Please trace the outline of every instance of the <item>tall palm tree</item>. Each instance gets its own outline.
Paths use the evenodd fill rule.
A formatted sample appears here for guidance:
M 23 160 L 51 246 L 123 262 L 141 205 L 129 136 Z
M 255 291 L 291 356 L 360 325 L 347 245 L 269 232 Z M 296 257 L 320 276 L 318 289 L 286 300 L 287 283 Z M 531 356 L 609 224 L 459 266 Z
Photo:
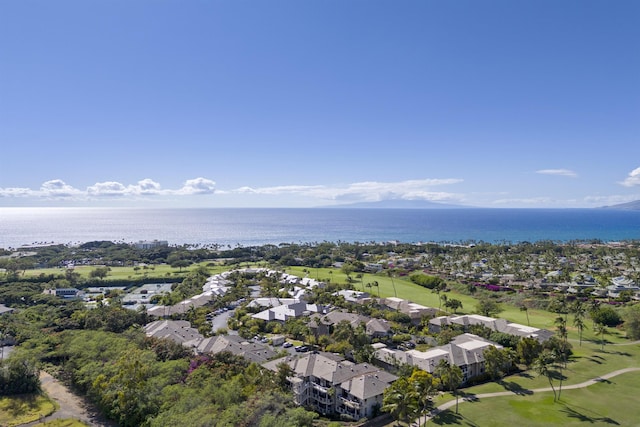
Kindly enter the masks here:
M 607 326 L 601 323 L 596 323 L 595 325 L 594 332 L 596 332 L 596 334 L 600 335 L 601 349 L 603 352 L 605 343 L 604 336 L 607 332 Z
M 429 410 L 432 404 L 432 399 L 435 394 L 437 394 L 440 381 L 429 373 L 423 370 L 414 370 L 409 379 L 417 395 L 418 413 L 418 424 L 422 425 L 420 418 L 424 413 L 425 417 L 425 422 Z
M 578 329 L 579 335 L 579 345 L 581 346 L 582 341 L 583 331 L 586 327 L 586 325 L 584 321 L 584 318 L 577 315 L 577 314 L 575 315 L 573 325 Z
M 383 396 L 383 405 L 381 410 L 388 412 L 398 420 L 404 421 L 408 424 L 411 418 L 417 414 L 418 409 L 417 394 L 407 378 L 401 377 L 385 390 Z
M 530 326 L 530 322 L 529 318 L 528 307 L 525 305 L 523 304 L 519 307 L 520 311 L 524 311 L 526 313 L 527 321 L 528 326 Z
M 363 273 L 357 273 L 356 276 L 356 278 L 360 280 L 363 292 L 365 292 L 365 287 L 363 279 L 364 276 Z
M 446 306 L 447 308 L 447 302 L 448 298 L 446 294 L 444 294 L 439 297 L 439 311 L 441 308 L 441 306 L 444 301 L 445 308 Z
M 436 368 L 435 373 L 438 378 L 440 378 L 441 382 L 447 386 L 454 394 L 456 398 L 456 413 L 458 413 L 458 396 L 457 389 L 461 384 L 463 380 L 463 374 L 461 368 L 442 359 Z
M 582 335 L 585 325 L 584 319 L 586 314 L 586 309 L 582 301 L 576 300 L 572 306 L 571 310 L 574 315 L 574 320 L 573 325 L 578 329 L 579 333 L 579 341 L 581 346 L 582 339 Z
M 388 277 L 390 277 L 394 291 L 394 297 L 397 297 L 397 293 L 393 277 L 393 271 L 390 269 L 389 268 L 386 272 Z
M 554 402 L 556 401 L 557 397 L 556 391 L 552 383 L 553 373 L 552 367 L 555 362 L 555 355 L 551 351 L 547 350 L 543 350 L 534 363 L 534 368 L 539 375 L 546 376 L 553 391 L 554 395 Z
M 380 294 L 379 285 L 378 281 L 375 281 L 371 284 L 377 288 L 378 296 L 378 298 L 380 298 Z

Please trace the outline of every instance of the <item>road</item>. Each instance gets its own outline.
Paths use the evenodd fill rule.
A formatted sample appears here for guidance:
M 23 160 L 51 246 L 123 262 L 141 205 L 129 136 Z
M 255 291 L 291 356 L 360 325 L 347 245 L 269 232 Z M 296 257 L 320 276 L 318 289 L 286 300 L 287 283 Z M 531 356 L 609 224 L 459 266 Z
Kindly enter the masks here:
M 212 331 L 215 332 L 220 329 L 223 328 L 227 329 L 227 324 L 229 319 L 233 314 L 236 310 L 230 310 L 215 316 L 211 321 L 212 325 Z

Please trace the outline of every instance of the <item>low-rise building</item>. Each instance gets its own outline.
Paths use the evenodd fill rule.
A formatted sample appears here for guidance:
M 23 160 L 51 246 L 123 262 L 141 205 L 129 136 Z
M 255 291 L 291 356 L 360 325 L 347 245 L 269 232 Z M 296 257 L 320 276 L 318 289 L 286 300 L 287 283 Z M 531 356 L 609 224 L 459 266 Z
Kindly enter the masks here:
M 404 364 L 417 367 L 433 374 L 441 360 L 445 360 L 449 364 L 458 366 L 463 372 L 463 384 L 473 378 L 483 374 L 485 370 L 484 350 L 491 346 L 501 349 L 502 346 L 480 337 L 472 334 L 465 333 L 454 338 L 449 344 L 432 348 L 426 351 L 411 350 L 406 351 L 391 349 L 379 343 L 375 345 L 375 359 L 390 370 Z
M 414 324 L 420 323 L 423 317 L 433 318 L 438 312 L 437 308 L 428 307 L 399 298 L 395 297 L 389 297 L 387 298 L 380 299 L 380 304 L 390 309 L 398 311 L 408 315 Z
M 552 331 L 509 322 L 505 319 L 498 319 L 480 315 L 473 314 L 471 315 L 449 316 L 442 316 L 434 318 L 429 321 L 429 331 L 433 333 L 438 333 L 445 327 L 453 325 L 461 326 L 466 332 L 471 325 L 481 325 L 494 331 L 516 336 L 534 338 L 542 343 L 554 335 Z
M 257 342 L 249 341 L 237 335 L 221 335 L 212 337 L 205 338 L 198 344 L 197 349 L 198 353 L 203 354 L 215 354 L 223 352 L 229 352 L 235 355 L 243 357 L 251 362 L 259 363 L 263 363 L 275 357 L 277 353 L 269 347 Z
M 75 288 L 59 288 L 55 289 L 45 289 L 43 292 L 44 294 L 53 295 L 61 298 L 70 300 L 75 299 L 81 298 L 83 293 L 79 290 Z
M 370 364 L 355 364 L 330 353 L 319 353 L 313 352 L 300 357 L 288 357 L 268 362 L 262 365 L 270 370 L 277 371 L 280 364 L 285 362 L 291 369 L 292 374 L 288 379 L 290 383 L 296 404 L 311 408 L 324 415 L 342 415 L 355 420 L 365 417 L 373 417 L 382 404 L 383 392 L 397 377 L 382 370 Z
M 186 347 L 196 348 L 204 338 L 194 327 L 193 329 L 188 321 L 181 320 L 177 321 L 171 320 L 159 320 L 149 323 L 144 327 L 144 331 L 147 336 L 163 339 L 169 339 Z

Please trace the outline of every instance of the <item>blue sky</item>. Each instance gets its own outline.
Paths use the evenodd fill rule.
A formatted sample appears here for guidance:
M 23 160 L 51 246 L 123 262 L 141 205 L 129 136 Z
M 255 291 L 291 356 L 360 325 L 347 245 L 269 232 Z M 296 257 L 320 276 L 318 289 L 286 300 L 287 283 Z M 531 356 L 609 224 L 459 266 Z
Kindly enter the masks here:
M 312 1 L 184 0 L 38 1 L 0 1 L 0 206 L 306 207 L 388 199 L 421 199 L 483 207 L 588 207 L 640 200 L 640 2 L 634 0 L 430 1 L 324 0 Z

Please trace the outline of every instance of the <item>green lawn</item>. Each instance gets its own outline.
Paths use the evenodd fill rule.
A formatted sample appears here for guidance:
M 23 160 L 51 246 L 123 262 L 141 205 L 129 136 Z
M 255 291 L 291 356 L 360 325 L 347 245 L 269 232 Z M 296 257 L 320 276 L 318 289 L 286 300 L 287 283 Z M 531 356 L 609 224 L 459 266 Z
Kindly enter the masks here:
M 458 414 L 453 410 L 445 411 L 431 421 L 429 425 L 496 426 L 525 426 L 529 427 L 554 425 L 571 426 L 587 425 L 594 426 L 616 425 L 625 426 L 640 426 L 640 405 L 637 405 L 637 384 L 640 379 L 640 372 L 630 372 L 582 389 L 563 390 L 560 402 L 553 402 L 553 392 L 507 397 L 486 398 L 460 404 Z
M 632 387 L 640 378 L 640 372 L 626 373 L 585 389 L 575 390 L 562 390 L 560 403 L 553 403 L 553 395 L 551 391 L 542 393 L 528 394 L 530 390 L 550 387 L 547 379 L 531 370 L 507 377 L 500 382 L 492 382 L 459 390 L 462 395 L 474 395 L 512 390 L 519 390 L 521 395 L 481 399 L 477 401 L 460 403 L 460 415 L 455 414 L 453 409 L 447 410 L 434 419 L 433 424 L 438 425 L 452 424 L 474 426 L 493 425 L 497 426 L 508 425 L 536 426 L 561 424 L 575 425 L 579 422 L 585 422 L 592 425 L 608 425 L 607 416 L 620 425 L 640 425 L 629 420 L 640 420 L 640 407 L 636 406 Z M 622 345 L 606 344 L 603 352 L 598 342 L 586 341 L 582 346 L 574 345 L 574 354 L 566 368 L 562 370 L 563 386 L 580 383 L 617 370 L 630 367 L 640 367 L 640 344 Z M 436 406 L 455 398 L 449 392 L 435 400 Z M 557 391 L 559 387 L 559 379 L 554 379 L 553 384 Z M 595 338 L 588 334 L 587 338 Z
M 355 273 L 351 276 L 355 280 L 352 284 L 355 289 L 377 295 L 379 289 L 380 297 L 387 297 L 396 296 L 423 305 L 437 308 L 441 306 L 439 295 L 410 281 L 407 276 L 391 278 L 385 275 L 364 273 L 362 279 L 356 278 Z M 287 273 L 304 277 L 307 273 L 312 279 L 317 277 L 321 280 L 328 278 L 334 283 L 347 283 L 346 275 L 337 269 L 319 269 L 300 267 L 291 267 L 286 270 Z M 530 309 L 528 313 L 531 326 L 543 328 L 553 328 L 553 323 L 557 315 L 543 310 Z M 527 325 L 527 313 L 521 311 L 518 307 L 502 304 L 503 311 L 497 316 L 518 323 Z M 477 301 L 474 297 L 451 291 L 446 293 L 448 298 L 454 298 L 462 301 L 463 307 L 458 313 L 474 313 Z M 368 288 L 366 284 L 378 281 L 379 286 Z
M 0 426 L 5 426 L 9 427 L 36 421 L 45 416 L 49 415 L 55 411 L 56 407 L 53 401 L 42 395 L 20 395 L 18 396 L 4 397 L 0 398 Z
M 78 420 L 70 419 L 57 419 L 39 424 L 38 423 L 38 427 L 85 427 L 88 425 Z
M 108 285 L 109 280 L 116 280 L 139 279 L 147 277 L 152 278 L 161 279 L 165 277 L 181 277 L 201 266 L 206 266 L 213 275 L 231 269 L 227 266 L 215 265 L 208 262 L 202 262 L 182 269 L 174 268 L 167 264 L 150 265 L 145 269 L 143 266 L 138 268 L 129 266 L 125 267 L 112 267 L 104 281 Z M 41 269 L 28 270 L 24 273 L 25 277 L 36 277 L 42 274 L 65 275 L 65 269 L 59 268 L 45 268 Z M 83 278 L 89 278 L 90 274 L 97 266 L 77 266 L 73 269 Z

